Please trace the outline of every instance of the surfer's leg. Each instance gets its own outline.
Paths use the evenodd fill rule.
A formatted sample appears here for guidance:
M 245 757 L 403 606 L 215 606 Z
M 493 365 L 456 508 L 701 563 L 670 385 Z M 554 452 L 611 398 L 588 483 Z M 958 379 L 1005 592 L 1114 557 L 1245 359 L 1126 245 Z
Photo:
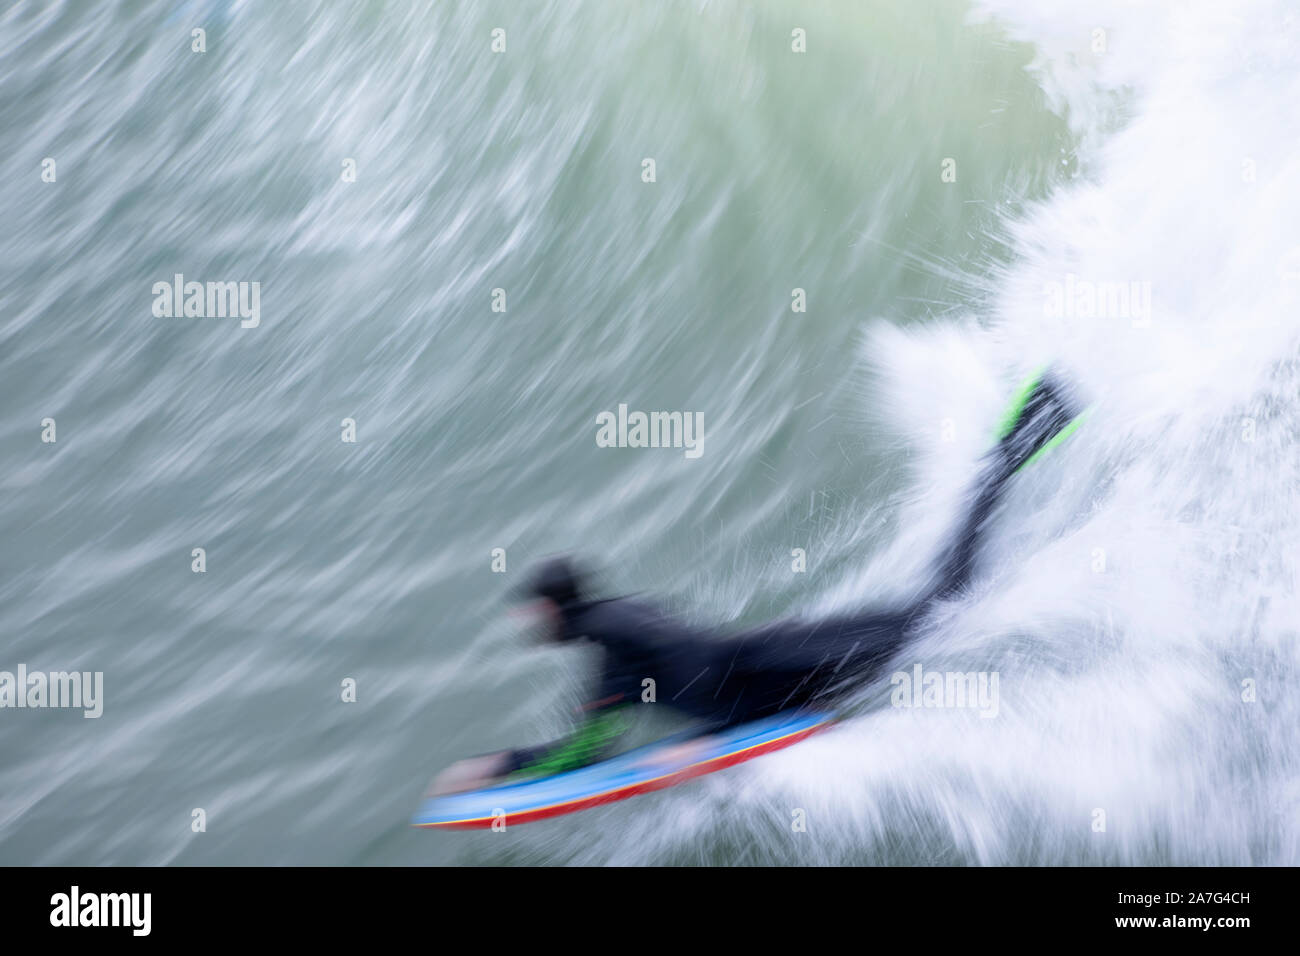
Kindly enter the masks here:
M 858 685 L 881 667 L 907 639 L 907 613 L 874 612 L 836 616 L 815 620 L 785 620 L 740 634 L 719 643 L 718 670 L 725 675 L 714 694 L 728 705 L 722 716 L 728 724 L 740 723 L 796 708 L 828 706 L 840 689 Z
M 921 604 L 948 597 L 968 586 L 974 571 L 974 559 L 988 521 L 999 503 L 1006 486 L 1015 474 L 1072 433 L 1083 417 L 1060 383 L 1040 372 L 1029 378 L 1015 396 L 998 428 L 998 443 L 987 456 L 968 513 L 941 558 L 937 585 Z

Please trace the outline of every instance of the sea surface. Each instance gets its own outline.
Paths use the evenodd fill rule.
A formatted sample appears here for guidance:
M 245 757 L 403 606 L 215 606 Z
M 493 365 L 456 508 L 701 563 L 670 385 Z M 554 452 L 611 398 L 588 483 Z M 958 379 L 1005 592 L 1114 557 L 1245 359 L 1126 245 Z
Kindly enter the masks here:
M 1300 864 L 1300 600 L 1300 70 L 1300 16 L 1288 2 L 1090 3 L 1068 10 L 1027 0 L 894 2 L 56 2 L 10 2 L 0 13 L 0 670 L 102 672 L 102 716 L 71 709 L 0 709 L 0 864 Z M 1080 432 L 1017 480 L 984 549 L 978 584 L 938 614 L 918 644 L 862 691 L 855 715 L 820 738 L 672 790 L 503 833 L 426 833 L 407 824 L 430 777 L 459 757 L 562 735 L 593 664 L 579 649 L 546 650 L 511 601 L 532 562 L 562 550 L 585 558 L 607 593 L 643 591 L 689 621 L 728 627 L 897 600 L 916 592 L 962 505 L 1003 405 L 1025 373 L 1051 362 L 1093 408 Z M 891 707 L 892 671 L 998 673 L 998 711 Z M 700 451 L 597 445 L 597 415 L 619 407 L 700 416 Z M 178 315 L 161 301 L 179 273 L 188 282 L 257 283 L 256 315 Z

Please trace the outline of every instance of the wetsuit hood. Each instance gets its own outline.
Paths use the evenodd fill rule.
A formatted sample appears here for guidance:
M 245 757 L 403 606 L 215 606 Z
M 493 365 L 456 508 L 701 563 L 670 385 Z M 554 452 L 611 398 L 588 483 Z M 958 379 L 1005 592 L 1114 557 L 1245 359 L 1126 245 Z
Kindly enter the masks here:
M 533 572 L 528 585 L 528 592 L 535 596 L 553 601 L 562 612 L 569 611 L 584 603 L 584 589 L 583 575 L 568 557 L 555 557 L 544 562 Z

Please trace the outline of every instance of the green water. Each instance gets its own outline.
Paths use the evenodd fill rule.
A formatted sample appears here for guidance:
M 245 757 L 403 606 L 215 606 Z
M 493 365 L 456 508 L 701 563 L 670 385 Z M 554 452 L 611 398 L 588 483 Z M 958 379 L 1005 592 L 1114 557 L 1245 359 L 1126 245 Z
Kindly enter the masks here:
M 562 730 L 582 684 L 581 656 L 532 649 L 506 611 L 508 592 L 538 556 L 572 549 L 601 569 L 608 590 L 648 590 L 696 621 L 751 621 L 811 605 L 889 529 L 904 462 L 880 441 L 860 344 L 873 323 L 913 326 L 981 305 L 979 282 L 1009 260 L 1000 225 L 1073 172 L 1067 131 L 1024 69 L 1034 53 L 987 24 L 968 25 L 962 3 L 19 4 L 0 16 L 0 532 L 0 668 L 103 670 L 106 702 L 100 720 L 61 710 L 0 712 L 0 863 L 279 863 L 908 861 L 907 842 L 831 848 L 768 838 L 766 822 L 727 811 L 727 787 L 761 787 L 760 769 L 493 837 L 415 832 L 406 822 L 431 774 L 461 755 L 537 740 Z M 260 282 L 261 324 L 246 330 L 233 318 L 155 318 L 152 285 L 180 271 L 188 279 Z M 703 414 L 705 450 L 597 448 L 595 415 L 620 405 Z M 664 823 L 683 813 L 710 815 L 687 832 Z M 808 574 L 790 574 L 791 548 L 808 549 Z M 192 27 L 207 27 L 207 53 L 190 52 Z M 57 443 L 40 441 L 42 418 L 57 420 Z M 357 680 L 357 703 L 340 701 L 343 679 Z M 506 573 L 492 573 L 492 549 L 506 549 Z M 342 419 L 356 420 L 357 442 L 341 441 Z M 41 181 L 43 158 L 57 160 L 56 182 Z M 805 29 L 807 52 L 792 52 L 792 29 Z M 190 571 L 196 547 L 206 548 L 207 571 Z M 207 812 L 207 832 L 191 831 L 193 809 Z M 343 160 L 356 160 L 356 182 L 341 180 Z

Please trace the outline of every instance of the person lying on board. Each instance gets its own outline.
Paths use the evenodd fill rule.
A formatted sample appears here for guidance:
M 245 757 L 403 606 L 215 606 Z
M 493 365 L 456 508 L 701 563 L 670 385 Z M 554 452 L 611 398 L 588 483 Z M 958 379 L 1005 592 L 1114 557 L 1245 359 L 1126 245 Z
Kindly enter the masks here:
M 528 585 L 547 622 L 548 640 L 559 643 L 582 640 L 601 656 L 599 680 L 577 729 L 564 739 L 542 746 L 473 757 L 453 765 L 433 781 L 432 794 L 475 789 L 516 777 L 552 775 L 581 767 L 606 757 L 627 727 L 634 708 L 653 686 L 653 699 L 705 724 L 702 733 L 801 708 L 830 708 L 838 695 L 874 677 L 894 654 L 914 636 L 929 609 L 967 587 L 973 574 L 974 559 L 985 527 L 1012 475 L 1074 431 L 1082 417 L 1057 381 L 1040 373 L 1030 378 L 1018 392 L 999 427 L 997 444 L 986 456 L 968 512 L 942 555 L 935 585 L 910 605 L 887 609 L 871 609 L 810 620 L 786 619 L 737 633 L 723 634 L 677 622 L 649 603 L 632 597 L 592 598 L 583 575 L 570 559 L 559 556 L 540 565 Z

